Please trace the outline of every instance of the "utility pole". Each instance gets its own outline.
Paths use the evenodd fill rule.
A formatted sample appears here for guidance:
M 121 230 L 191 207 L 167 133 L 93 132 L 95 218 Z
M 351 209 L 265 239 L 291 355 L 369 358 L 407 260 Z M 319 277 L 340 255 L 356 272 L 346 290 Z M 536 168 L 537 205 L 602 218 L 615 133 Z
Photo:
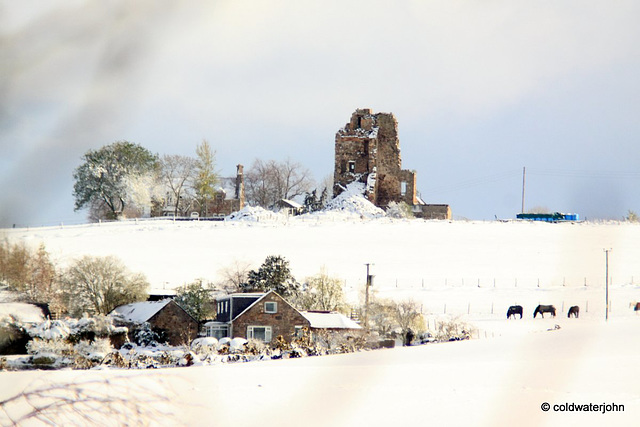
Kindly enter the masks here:
M 609 248 L 611 249 L 604 249 L 604 251 L 606 255 L 606 265 L 605 270 L 606 274 L 605 289 L 606 309 L 605 320 L 608 321 L 609 307 L 609 252 L 613 249 Z
M 523 175 L 522 194 L 522 200 L 521 213 L 525 213 L 525 192 L 526 172 L 526 167 L 523 167 Z
M 370 263 L 366 263 L 367 272 L 366 275 L 365 301 L 365 311 L 364 322 L 365 330 L 368 330 L 369 302 L 369 289 L 371 285 L 372 287 L 373 277 L 370 273 Z

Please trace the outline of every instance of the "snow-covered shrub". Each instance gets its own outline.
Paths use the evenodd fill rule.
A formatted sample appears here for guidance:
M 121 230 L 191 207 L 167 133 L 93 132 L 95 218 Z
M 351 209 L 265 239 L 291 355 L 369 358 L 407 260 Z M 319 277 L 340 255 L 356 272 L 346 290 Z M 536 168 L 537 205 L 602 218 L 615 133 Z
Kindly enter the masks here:
M 456 341 L 469 339 L 471 335 L 475 330 L 473 326 L 459 317 L 445 317 L 436 322 L 436 330 L 434 336 L 436 341 Z
M 178 361 L 177 365 L 180 366 L 184 366 L 186 367 L 196 365 L 201 365 L 202 363 L 199 357 L 194 352 L 190 351 L 189 351 Z
M 139 345 L 144 347 L 151 346 L 156 346 L 167 341 L 166 335 L 162 332 L 152 329 L 149 323 L 145 322 L 141 326 L 135 333 L 134 338 L 135 343 Z
M 28 330 L 30 336 L 34 338 L 38 338 L 42 340 L 65 340 L 71 335 L 71 330 L 68 325 L 68 324 L 61 320 L 47 320 Z
M 363 335 L 350 332 L 347 333 L 334 331 L 320 331 L 314 334 L 315 338 L 315 346 L 324 349 L 326 353 L 332 354 L 343 353 L 348 353 L 362 350 L 362 349 L 366 348 L 366 340 Z
M 32 355 L 32 363 L 35 365 L 42 365 L 62 367 L 70 365 L 73 361 L 74 353 L 73 346 L 64 340 L 60 339 L 51 340 L 35 338 L 27 344 L 27 350 L 28 354 Z
M 107 355 L 101 362 L 103 365 L 112 366 L 120 368 L 124 368 L 128 367 L 128 363 L 119 351 L 113 351 Z
M 266 355 L 270 353 L 270 349 L 263 341 L 251 339 L 244 346 L 243 352 L 247 354 L 256 355 Z
M 207 356 L 215 352 L 218 346 L 218 340 L 213 337 L 201 337 L 193 340 L 190 346 L 191 350 L 196 354 L 200 356 Z
M 248 340 L 247 340 L 243 338 L 233 338 L 229 343 L 229 351 L 233 353 L 241 353 L 245 352 L 247 344 L 248 344 Z
M 94 342 L 85 341 L 81 341 L 73 347 L 75 352 L 79 355 L 84 357 L 91 361 L 95 362 L 99 362 L 103 360 L 113 349 L 113 348 L 109 340 L 104 338 L 100 338 L 93 341 Z
M 401 219 L 406 219 L 415 218 L 410 206 L 404 201 L 398 202 L 391 201 L 388 205 L 386 212 L 387 216 L 394 218 Z
M 27 348 L 28 354 L 34 355 L 51 354 L 59 356 L 71 356 L 74 352 L 73 345 L 63 340 L 59 339 L 52 340 L 46 339 L 35 338 L 28 343 Z

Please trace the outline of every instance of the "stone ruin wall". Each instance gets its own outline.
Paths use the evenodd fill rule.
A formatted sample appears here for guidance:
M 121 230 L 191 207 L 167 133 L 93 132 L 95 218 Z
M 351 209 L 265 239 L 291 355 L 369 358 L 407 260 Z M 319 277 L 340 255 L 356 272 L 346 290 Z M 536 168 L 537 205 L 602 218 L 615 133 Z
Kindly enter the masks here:
M 393 113 L 382 113 L 372 114 L 370 109 L 358 109 L 352 115 L 350 122 L 336 134 L 335 147 L 334 196 L 340 194 L 343 187 L 356 180 L 365 182 L 370 173 L 376 172 L 375 186 L 372 192 L 367 194 L 370 201 L 380 207 L 385 207 L 392 201 L 398 202 L 403 201 L 411 205 L 416 204 L 416 176 L 414 172 L 401 169 L 400 145 L 398 135 L 398 123 Z M 405 191 L 402 195 L 403 183 Z

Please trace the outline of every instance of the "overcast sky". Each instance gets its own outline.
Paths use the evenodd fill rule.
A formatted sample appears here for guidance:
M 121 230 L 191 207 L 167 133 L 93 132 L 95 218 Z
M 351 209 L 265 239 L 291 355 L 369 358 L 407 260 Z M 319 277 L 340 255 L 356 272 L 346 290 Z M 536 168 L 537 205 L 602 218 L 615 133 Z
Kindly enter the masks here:
M 357 107 L 394 113 L 398 119 L 403 168 L 417 170 L 420 195 L 428 203 L 450 203 L 454 216 L 472 219 L 514 218 L 521 208 L 522 168 L 527 166 L 526 208 L 544 207 L 551 211 L 575 212 L 586 218 L 623 218 L 630 209 L 640 213 L 640 119 L 640 1 L 562 1 L 242 1 L 20 1 L 0 0 L 0 227 L 82 222 L 87 211 L 74 213 L 72 174 L 85 152 L 123 139 L 137 143 L 156 153 L 194 155 L 196 146 L 205 138 L 216 151 L 221 174 L 232 176 L 239 162 L 249 167 L 255 159 L 295 160 L 309 168 L 318 182 L 332 174 L 335 134 Z

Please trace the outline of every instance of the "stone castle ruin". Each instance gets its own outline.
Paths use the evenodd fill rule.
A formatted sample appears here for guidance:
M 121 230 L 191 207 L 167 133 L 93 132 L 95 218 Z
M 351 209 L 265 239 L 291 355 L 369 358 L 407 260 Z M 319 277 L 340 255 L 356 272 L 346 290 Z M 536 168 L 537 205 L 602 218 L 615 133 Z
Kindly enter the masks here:
M 416 217 L 431 219 L 451 219 L 451 211 L 449 205 L 428 205 L 417 196 L 416 185 L 416 172 L 401 169 L 400 143 L 398 136 L 398 123 L 393 113 L 381 113 L 373 114 L 370 109 L 358 109 L 352 114 L 350 122 L 336 133 L 335 146 L 334 197 L 345 190 L 348 184 L 357 181 L 365 184 L 365 195 L 374 205 L 386 209 L 391 202 L 404 202 L 408 204 Z

